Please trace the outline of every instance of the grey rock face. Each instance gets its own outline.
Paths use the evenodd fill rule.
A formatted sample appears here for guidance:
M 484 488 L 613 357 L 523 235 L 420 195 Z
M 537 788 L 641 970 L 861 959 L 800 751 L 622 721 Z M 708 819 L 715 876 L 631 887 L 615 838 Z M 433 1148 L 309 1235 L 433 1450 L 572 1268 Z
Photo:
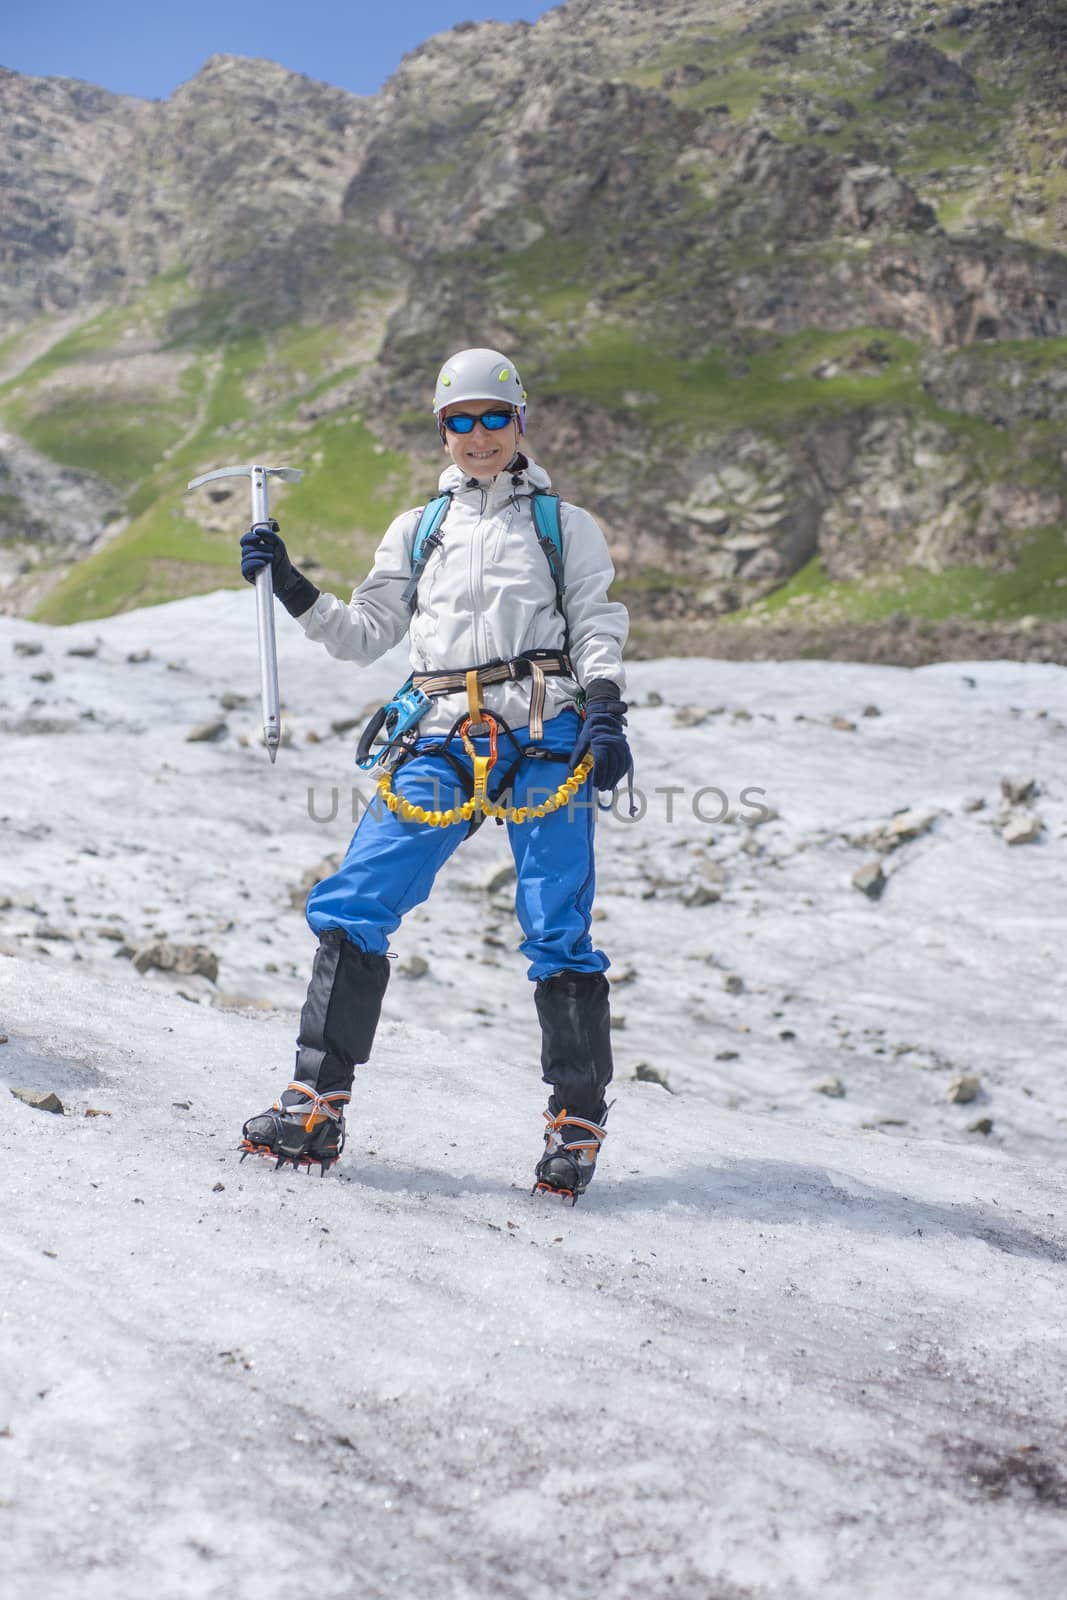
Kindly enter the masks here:
M 81 552 L 91 546 L 120 512 L 121 500 L 113 487 L 91 473 L 57 465 L 10 432 L 0 432 L 0 545 L 20 542 L 64 542 Z

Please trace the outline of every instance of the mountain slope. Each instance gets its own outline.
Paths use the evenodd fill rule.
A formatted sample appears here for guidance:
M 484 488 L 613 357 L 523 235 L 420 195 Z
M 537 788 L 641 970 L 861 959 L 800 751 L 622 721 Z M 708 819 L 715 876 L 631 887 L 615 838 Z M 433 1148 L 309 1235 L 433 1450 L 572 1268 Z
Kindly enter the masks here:
M 12 432 L 70 469 L 95 471 L 127 499 L 128 523 L 59 528 L 80 558 L 87 534 L 102 550 L 56 591 L 56 551 L 16 489 L 0 512 L 8 532 L 8 605 L 62 620 L 212 586 L 212 568 L 228 559 L 201 510 L 180 501 L 181 471 L 275 448 L 327 463 L 331 432 L 369 428 L 397 465 L 384 497 L 390 508 L 417 499 L 434 472 L 426 386 L 443 352 L 463 342 L 495 342 L 519 352 L 532 399 L 533 440 L 571 495 L 598 509 L 647 640 L 738 611 L 758 622 L 864 626 L 901 610 L 988 622 L 1064 618 L 1064 468 L 1058 446 L 1067 327 L 1067 178 L 1063 175 L 1057 9 L 1043 0 L 992 0 L 968 8 L 915 0 L 893 6 L 570 2 L 533 25 L 465 25 L 413 51 L 379 96 L 361 100 L 265 63 L 217 57 L 163 106 L 123 101 L 57 80 L 9 79 L 14 112 L 0 129 L 37 229 L 18 221 L 7 247 L 19 264 L 7 301 L 11 321 L 73 303 L 109 307 L 33 361 L 41 330 L 12 332 L 0 410 Z M 362 571 L 385 513 L 372 471 L 339 478 L 333 461 L 319 476 L 332 510 L 307 502 L 297 524 L 328 583 L 342 590 Z M 96 161 L 94 144 L 114 126 L 113 153 Z M 64 134 L 89 122 L 84 149 Z

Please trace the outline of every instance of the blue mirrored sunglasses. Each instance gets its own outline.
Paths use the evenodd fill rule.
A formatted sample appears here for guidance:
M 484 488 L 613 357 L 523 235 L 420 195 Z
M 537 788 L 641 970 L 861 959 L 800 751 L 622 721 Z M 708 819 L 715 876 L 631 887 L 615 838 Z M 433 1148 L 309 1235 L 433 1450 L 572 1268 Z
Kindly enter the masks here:
M 444 425 L 450 432 L 460 435 L 470 434 L 478 421 L 489 432 L 503 430 L 516 418 L 516 412 L 509 410 L 498 410 L 494 409 L 479 415 L 457 413 L 443 418 Z

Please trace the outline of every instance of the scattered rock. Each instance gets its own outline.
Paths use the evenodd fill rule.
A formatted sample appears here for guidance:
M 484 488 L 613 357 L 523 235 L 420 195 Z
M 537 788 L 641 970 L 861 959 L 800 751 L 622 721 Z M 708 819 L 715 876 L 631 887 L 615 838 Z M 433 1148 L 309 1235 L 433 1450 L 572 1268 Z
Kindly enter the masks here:
M 63 1114 L 64 1109 L 61 1100 L 53 1091 L 46 1091 L 30 1088 L 12 1087 L 9 1092 L 19 1100 L 31 1107 L 56 1114 Z
M 13 650 L 16 655 L 24 657 L 32 657 L 43 653 L 43 645 L 36 641 L 20 641 L 13 642 Z
M 290 903 L 296 909 L 303 909 L 310 891 L 320 882 L 338 871 L 343 860 L 343 853 L 335 853 L 324 858 L 316 865 L 307 871 L 290 892 Z
M 946 1091 L 946 1097 L 950 1102 L 960 1104 L 969 1103 L 975 1100 L 981 1091 L 981 1080 L 977 1075 L 959 1074 L 951 1080 Z
M 646 698 L 645 704 L 649 707 L 661 707 L 664 703 L 663 696 L 657 691 L 651 690 Z
M 853 886 L 871 900 L 875 901 L 880 898 L 885 888 L 887 880 L 883 871 L 881 861 L 876 859 L 866 863 L 855 872 L 852 877 Z
M 837 731 L 845 731 L 852 732 L 856 731 L 856 724 L 850 720 L 842 716 L 835 716 L 832 720 L 831 727 Z
M 150 649 L 144 649 L 136 651 L 129 652 L 125 658 L 128 663 L 135 664 L 140 664 L 146 662 L 151 659 L 152 653 Z
M 1002 822 L 1000 829 L 1001 837 L 1008 845 L 1013 846 L 1036 841 L 1042 833 L 1044 825 L 1042 820 L 1037 814 L 1021 811 L 1010 812 Z
M 428 961 L 418 953 L 413 953 L 398 967 L 399 975 L 413 979 L 419 979 L 429 974 L 430 968 Z
M 228 731 L 228 726 L 225 720 L 213 720 L 197 725 L 187 733 L 185 742 L 216 742 L 224 737 Z
M 711 709 L 704 707 L 683 706 L 676 709 L 672 718 L 674 726 L 683 728 L 698 727 L 708 720 L 712 713 Z
M 259 996 L 251 996 L 239 993 L 219 992 L 212 997 L 212 1004 L 215 1008 L 225 1010 L 256 1011 L 263 1012 L 276 1010 L 274 1003 L 269 999 Z
M 219 703 L 223 710 L 232 711 L 240 709 L 248 703 L 250 696 L 231 691 L 227 691 L 219 696 Z
M 992 1132 L 994 1124 L 991 1117 L 985 1116 L 978 1119 L 973 1123 L 969 1125 L 967 1131 L 980 1134 L 987 1136 Z
M 739 995 L 745 991 L 745 985 L 743 980 L 740 975 L 734 974 L 728 974 L 724 980 L 724 988 L 726 992 L 732 995 Z
M 491 869 L 484 880 L 483 887 L 487 893 L 491 895 L 499 892 L 508 887 L 516 881 L 516 869 L 513 862 L 508 862 Z
M 971 797 L 964 801 L 962 807 L 962 811 L 969 814 L 978 812 L 984 810 L 986 803 L 984 797 Z
M 84 1113 L 85 1117 L 90 1118 L 106 1117 L 110 1118 L 113 1114 L 110 1111 L 98 1108 L 87 1108 Z
M 89 658 L 93 658 L 97 656 L 99 649 L 99 644 L 73 646 L 67 649 L 65 653 L 68 657 Z
M 2 725 L 7 732 L 19 735 L 38 736 L 51 736 L 67 734 L 78 730 L 78 723 L 70 719 L 32 716 L 24 716 Z
M 212 1186 L 212 1193 L 220 1193 L 225 1191 L 225 1185 L 220 1181 Z
M 846 1093 L 845 1084 L 837 1077 L 828 1077 L 816 1082 L 813 1086 L 814 1092 L 822 1094 L 830 1098 L 844 1098 Z
M 915 807 L 895 813 L 883 831 L 892 849 L 900 844 L 912 841 L 929 831 L 937 820 L 940 814 L 936 809 Z
M 727 1061 L 736 1060 L 740 1058 L 738 1050 L 726 1049 L 716 1052 L 714 1059 L 718 1061 Z
M 54 674 L 49 668 L 42 671 L 31 675 L 32 681 L 43 683 L 48 683 L 54 680 Z
M 33 931 L 33 936 L 39 939 L 58 941 L 72 942 L 74 937 L 71 933 L 50 923 L 37 924 Z
M 670 1093 L 674 1093 L 665 1077 L 658 1070 L 644 1062 L 640 1062 L 635 1065 L 633 1076 L 638 1081 L 655 1083 L 662 1087 Z
M 1003 798 L 1009 805 L 1021 805 L 1036 797 L 1039 792 L 1037 781 L 1033 776 L 1003 776 L 1000 782 L 1000 787 Z
M 698 908 L 719 902 L 722 897 L 722 890 L 711 884 L 702 883 L 694 885 L 682 894 L 682 903 L 686 906 L 692 908 Z
M 166 941 L 157 941 L 142 946 L 135 950 L 133 957 L 134 966 L 142 974 L 153 968 L 164 971 L 172 971 L 182 975 L 196 975 L 203 976 L 213 983 L 217 980 L 219 966 L 218 957 L 206 947 L 199 945 L 179 945 Z
M 96 931 L 99 938 L 118 942 L 122 942 L 125 938 L 125 934 L 123 930 L 115 925 L 106 924 L 98 927 Z
M 880 717 L 882 714 L 879 707 L 873 703 L 865 706 L 862 711 L 863 718 L 873 718 Z

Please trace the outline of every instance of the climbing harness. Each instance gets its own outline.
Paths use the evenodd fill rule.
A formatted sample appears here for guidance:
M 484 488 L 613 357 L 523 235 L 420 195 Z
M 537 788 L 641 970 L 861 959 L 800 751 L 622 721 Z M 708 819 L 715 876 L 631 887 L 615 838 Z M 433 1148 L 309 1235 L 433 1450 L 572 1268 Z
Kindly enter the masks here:
M 593 754 L 587 753 L 567 779 L 543 803 L 533 806 L 499 805 L 489 799 L 487 789 L 489 774 L 498 759 L 498 740 L 499 726 L 496 718 L 483 711 L 479 732 L 489 732 L 489 754 L 479 755 L 471 741 L 472 721 L 465 716 L 457 730 L 473 766 L 473 787 L 471 795 L 462 805 L 443 810 L 429 810 L 422 806 L 413 804 L 392 790 L 392 770 L 386 769 L 378 780 L 377 791 L 386 807 L 404 821 L 439 827 L 450 826 L 488 817 L 519 824 L 543 818 L 568 804 L 586 781 L 593 768 Z

